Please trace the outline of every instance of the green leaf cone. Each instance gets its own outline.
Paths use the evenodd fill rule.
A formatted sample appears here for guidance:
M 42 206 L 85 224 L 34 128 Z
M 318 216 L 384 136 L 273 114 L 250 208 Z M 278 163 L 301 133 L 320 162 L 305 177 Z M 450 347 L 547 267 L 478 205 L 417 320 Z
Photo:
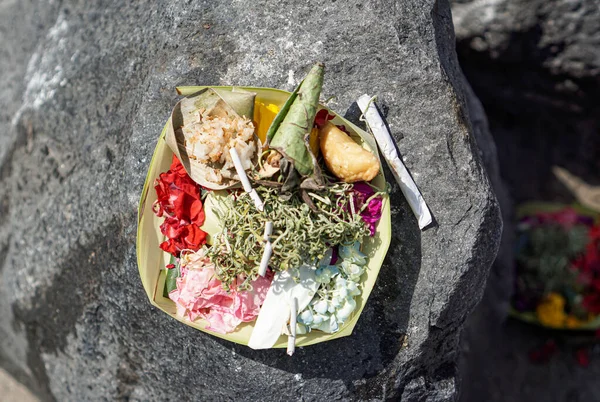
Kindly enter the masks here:
M 287 110 L 284 106 L 280 113 L 285 115 L 282 122 L 279 114 L 274 121 L 281 121 L 281 123 L 277 129 L 270 142 L 270 146 L 275 149 L 281 150 L 285 155 L 294 161 L 294 166 L 299 173 L 305 176 L 310 175 L 313 171 L 313 160 L 305 142 L 305 137 L 309 135 L 314 123 L 314 119 L 317 111 L 319 98 L 323 82 L 324 66 L 322 63 L 317 63 L 312 68 L 297 90 L 297 96 Z

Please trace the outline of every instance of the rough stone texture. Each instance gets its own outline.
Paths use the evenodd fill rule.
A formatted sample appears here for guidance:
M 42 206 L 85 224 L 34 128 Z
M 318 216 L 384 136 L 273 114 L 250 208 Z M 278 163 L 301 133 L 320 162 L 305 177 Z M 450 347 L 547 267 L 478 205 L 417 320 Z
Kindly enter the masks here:
M 461 65 L 476 94 L 482 101 L 490 121 L 490 127 L 498 148 L 500 168 L 511 195 L 517 202 L 539 198 L 571 201 L 572 197 L 554 177 L 549 167 L 557 164 L 592 183 L 600 184 L 600 139 L 597 134 L 600 129 L 600 5 L 597 0 L 477 0 L 473 1 L 456 1 L 453 6 L 453 15 L 456 27 L 457 48 Z
M 565 75 L 578 78 L 597 77 L 600 72 L 600 54 L 597 50 L 600 45 L 600 36 L 599 3 L 594 0 L 546 0 L 454 0 L 452 9 L 457 39 L 477 52 L 487 54 L 495 61 L 545 69 L 554 76 Z
M 600 6 L 596 0 L 571 1 L 563 0 L 482 0 L 466 1 L 453 1 L 452 9 L 456 32 L 458 57 L 466 76 L 487 112 L 491 134 L 496 144 L 500 169 L 498 174 L 488 165 L 488 172 L 502 209 L 504 228 L 502 243 L 488 281 L 483 300 L 471 316 L 463 332 L 461 372 L 463 378 L 461 401 L 590 401 L 599 400 L 596 380 L 600 372 L 600 362 L 593 356 L 591 366 L 584 370 L 577 365 L 572 353 L 589 339 L 575 340 L 513 322 L 504 322 L 513 281 L 513 235 L 514 231 L 513 204 L 532 199 L 573 201 L 572 195 L 556 180 L 550 170 L 553 165 L 563 166 L 592 184 L 600 182 L 600 136 Z M 532 365 L 527 354 L 551 337 L 556 338 L 563 351 L 546 365 Z M 469 107 L 474 129 L 488 126 L 481 105 L 475 100 Z
M 108 2 L 4 2 L 0 7 L 1 71 L 0 145 L 0 363 L 45 400 L 336 400 L 453 400 L 457 392 L 456 360 L 460 327 L 481 296 L 488 270 L 498 247 L 501 223 L 498 208 L 475 143 L 456 55 L 450 10 L 446 1 L 346 2 L 255 1 L 251 3 L 230 0 L 221 2 L 134 2 L 120 7 Z M 136 208 L 150 158 L 159 133 L 177 99 L 173 87 L 186 84 L 233 84 L 292 88 L 316 59 L 328 66 L 322 98 L 337 96 L 330 106 L 343 113 L 363 92 L 379 95 L 400 148 L 435 217 L 437 225 L 422 233 L 397 187 L 392 187 L 394 239 L 377 285 L 352 337 L 301 349 L 290 359 L 281 350 L 253 351 L 183 326 L 149 305 L 138 278 L 135 254 Z

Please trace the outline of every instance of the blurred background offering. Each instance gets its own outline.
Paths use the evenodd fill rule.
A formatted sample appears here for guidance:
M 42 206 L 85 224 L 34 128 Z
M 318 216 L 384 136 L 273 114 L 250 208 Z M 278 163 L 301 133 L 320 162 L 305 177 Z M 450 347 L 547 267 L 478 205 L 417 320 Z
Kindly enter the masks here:
M 496 145 L 500 179 L 493 183 L 503 209 L 504 227 L 503 243 L 489 278 L 484 299 L 470 319 L 463 334 L 461 368 L 463 375 L 461 401 L 600 401 L 597 384 L 600 373 L 600 350 L 597 345 L 598 309 L 600 298 L 598 255 L 598 212 L 600 208 L 600 3 L 596 0 L 454 0 L 452 6 L 459 61 L 467 79 L 483 106 L 487 117 L 486 123 Z

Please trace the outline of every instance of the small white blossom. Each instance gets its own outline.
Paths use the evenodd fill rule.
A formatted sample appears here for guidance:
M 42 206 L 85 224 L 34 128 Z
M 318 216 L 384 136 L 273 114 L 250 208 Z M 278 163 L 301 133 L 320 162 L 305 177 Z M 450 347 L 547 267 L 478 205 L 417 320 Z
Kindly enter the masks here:
M 367 256 L 359 251 L 360 244 L 356 243 L 351 246 L 339 246 L 339 258 L 336 265 L 323 265 L 331 262 L 330 254 L 323 259 L 320 266 L 315 273 L 316 281 L 320 283 L 319 289 L 307 307 L 299 314 L 297 334 L 305 333 L 315 329 L 328 333 L 333 333 L 339 330 L 341 325 L 348 320 L 356 309 L 356 302 L 355 297 L 361 294 L 359 282 L 367 263 Z
M 307 325 L 309 325 L 313 323 L 313 315 L 311 311 L 307 309 L 302 312 L 301 313 L 298 318 L 298 321 Z
M 355 310 L 356 306 L 356 301 L 351 297 L 347 297 L 344 301 L 343 307 L 338 310 L 337 309 L 336 316 L 339 322 L 344 322 L 350 317 L 351 313 Z
M 340 272 L 336 266 L 327 266 L 325 267 L 321 267 L 317 269 L 315 273 L 316 275 L 316 281 L 320 283 L 326 284 L 329 283 L 334 276 Z
M 328 304 L 326 300 L 321 300 L 314 304 L 314 309 L 317 313 L 321 314 L 325 314 L 328 310 Z

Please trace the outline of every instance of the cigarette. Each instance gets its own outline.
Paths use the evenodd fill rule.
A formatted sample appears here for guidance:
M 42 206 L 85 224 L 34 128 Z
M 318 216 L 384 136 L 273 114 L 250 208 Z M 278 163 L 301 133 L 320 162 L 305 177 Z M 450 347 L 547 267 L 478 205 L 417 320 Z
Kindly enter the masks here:
M 269 221 L 270 222 L 266 222 L 265 227 L 263 238 L 266 241 L 265 246 L 261 260 L 259 271 L 259 275 L 264 277 L 268 264 L 268 262 L 272 254 L 273 249 L 270 241 L 270 237 L 272 233 L 273 229 L 273 222 Z
M 296 333 L 297 313 L 297 298 L 293 297 L 291 301 L 290 310 L 290 318 L 289 322 L 290 330 L 290 334 L 288 337 L 287 353 L 290 357 L 294 354 L 295 350 Z
M 255 205 L 257 209 L 262 212 L 264 209 L 264 205 L 262 201 L 257 193 L 255 189 L 253 189 L 247 176 L 245 172 L 238 154 L 235 147 L 230 148 L 230 153 L 234 166 L 239 177 L 245 192 L 249 194 Z
M 374 104 L 371 97 L 365 94 L 358 99 L 357 103 L 378 145 L 400 188 L 418 221 L 420 230 L 431 224 L 432 220 L 431 214 L 418 188 L 397 153 L 395 141 L 389 132 Z

